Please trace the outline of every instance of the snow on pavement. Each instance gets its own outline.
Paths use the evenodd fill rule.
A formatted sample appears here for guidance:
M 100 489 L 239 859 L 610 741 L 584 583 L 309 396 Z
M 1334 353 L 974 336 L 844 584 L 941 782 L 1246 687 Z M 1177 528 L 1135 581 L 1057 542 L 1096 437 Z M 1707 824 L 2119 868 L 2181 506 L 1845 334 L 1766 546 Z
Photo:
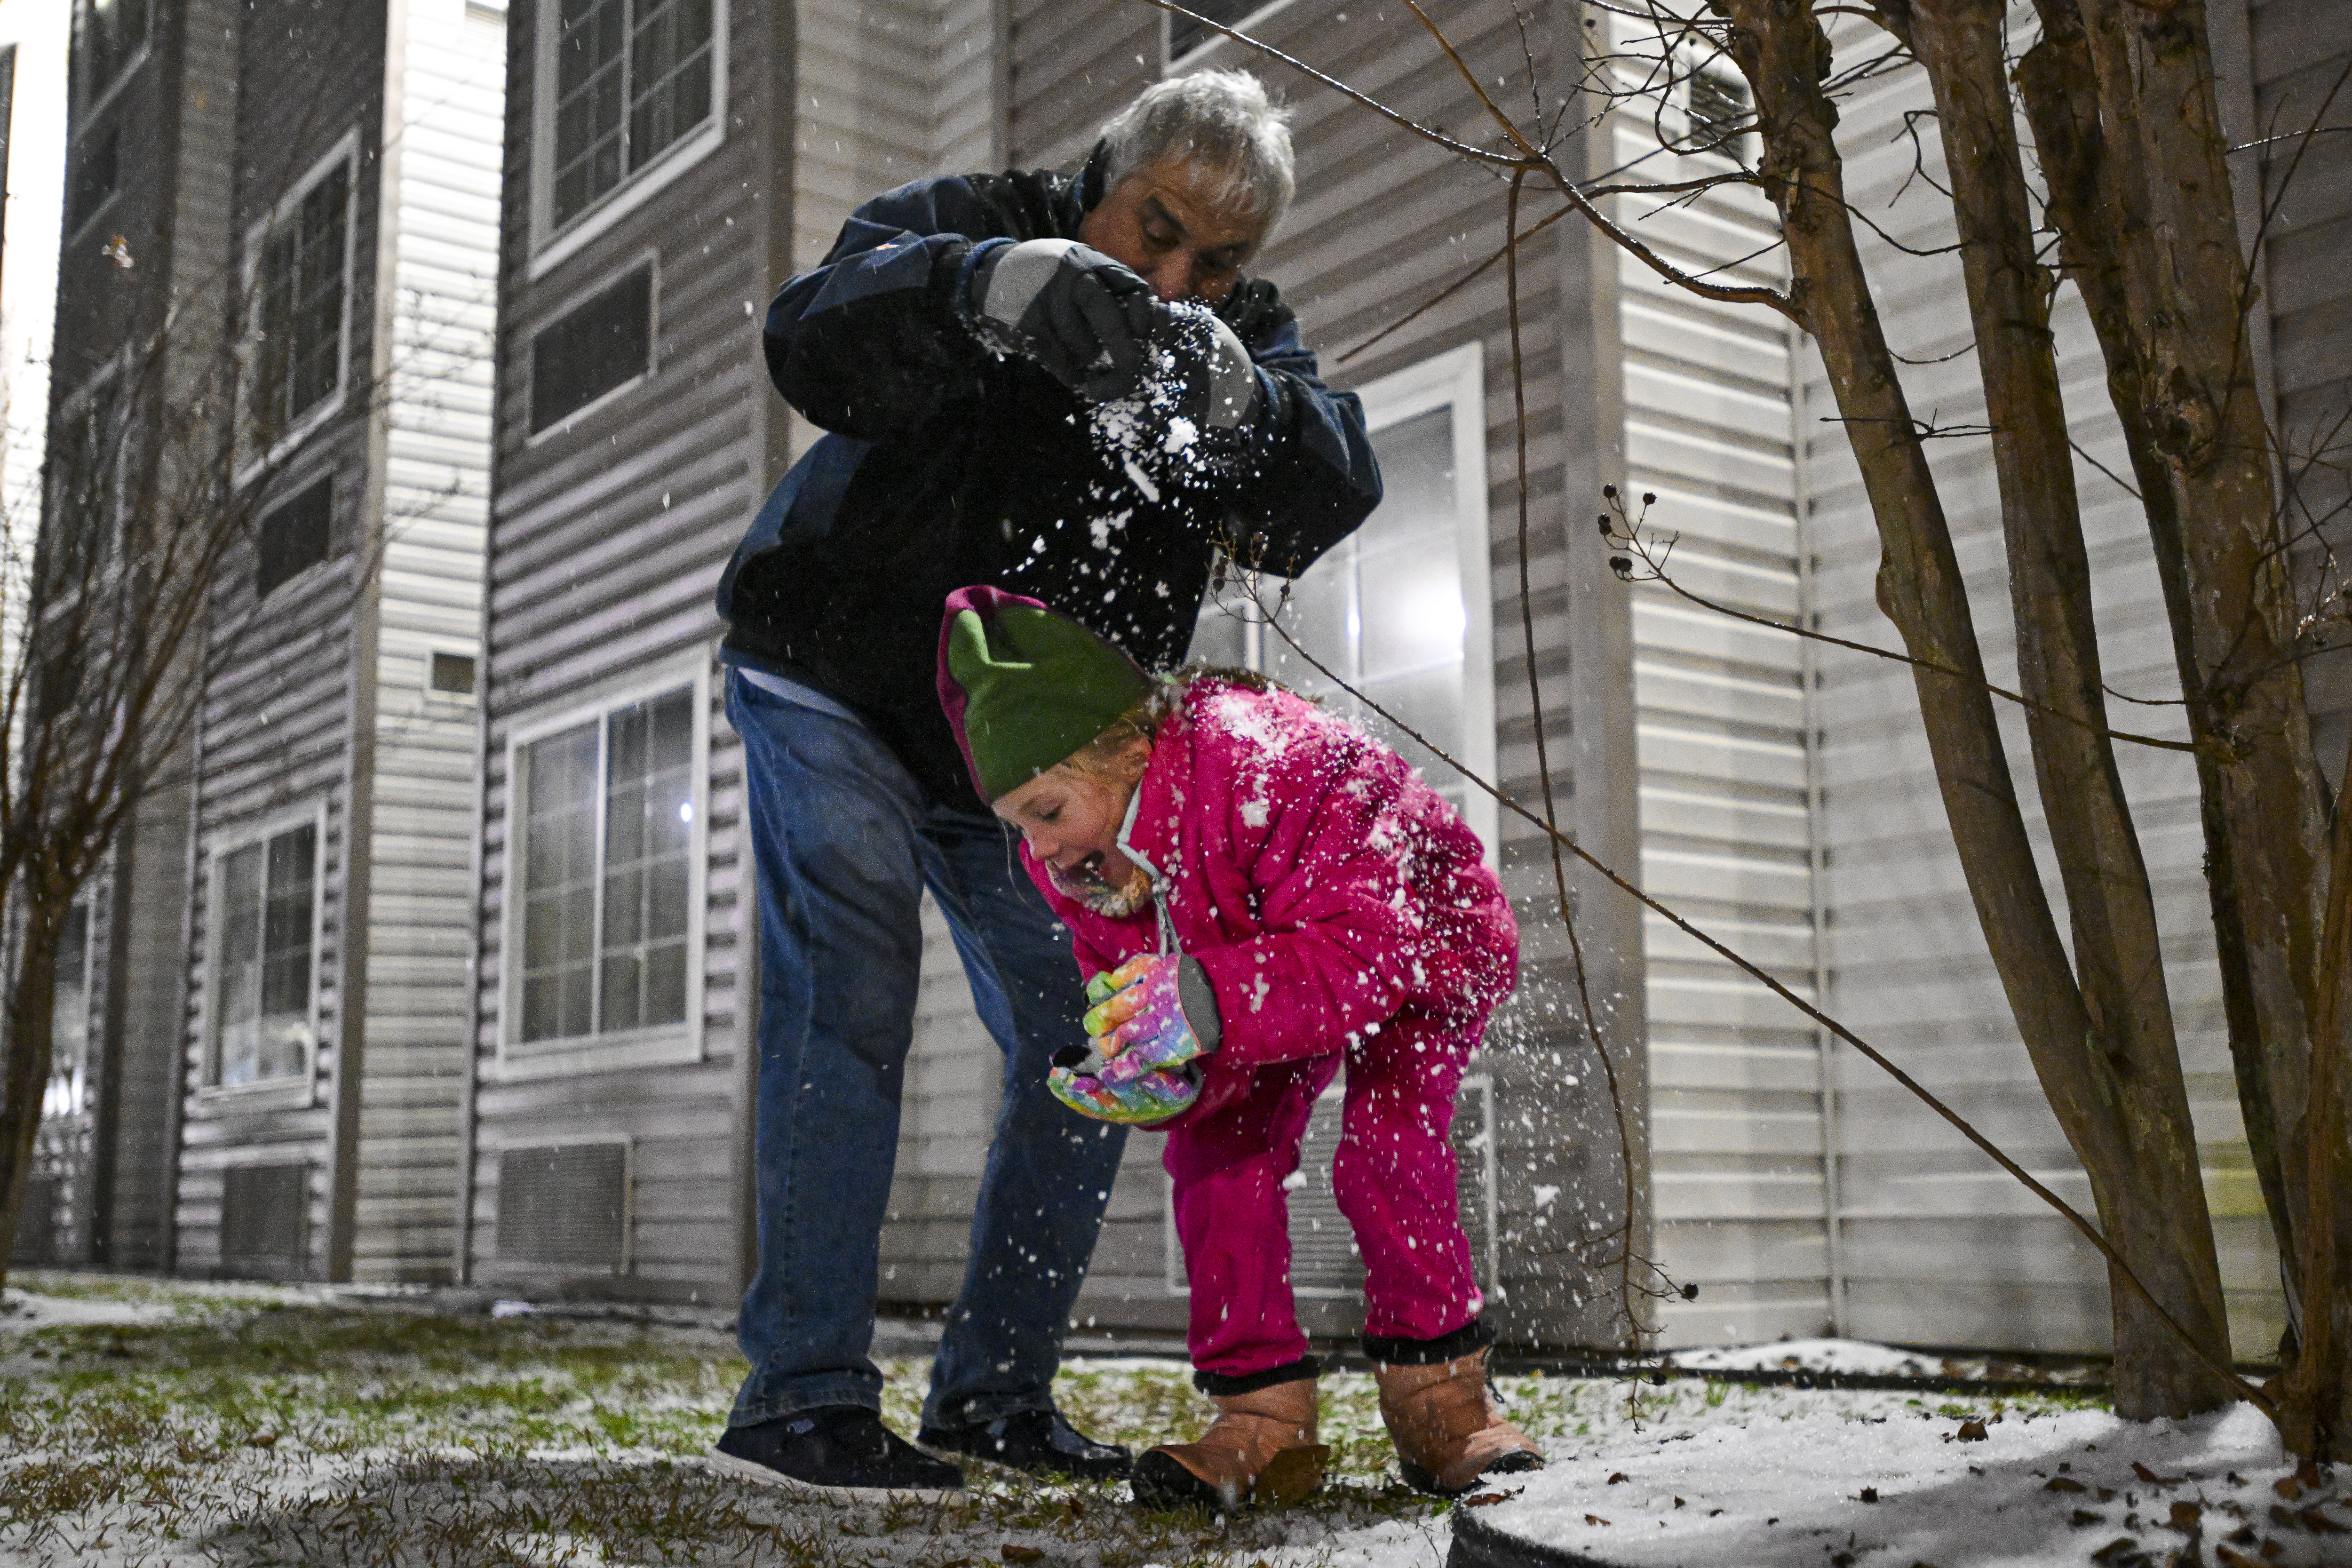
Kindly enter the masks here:
M 2352 1564 L 2352 1497 L 2344 1487 L 2295 1481 L 2273 1426 L 2250 1405 L 2181 1423 L 2128 1423 L 2104 1410 L 2011 1410 L 1969 1425 L 1951 1413 L 1861 1401 L 1853 1407 L 1706 1426 L 1617 1432 L 1572 1448 L 1555 1444 L 1546 1471 L 1488 1493 L 1481 1524 L 1623 1568 L 2133 1568 L 2158 1563 L 2275 1563 L 2280 1568 Z

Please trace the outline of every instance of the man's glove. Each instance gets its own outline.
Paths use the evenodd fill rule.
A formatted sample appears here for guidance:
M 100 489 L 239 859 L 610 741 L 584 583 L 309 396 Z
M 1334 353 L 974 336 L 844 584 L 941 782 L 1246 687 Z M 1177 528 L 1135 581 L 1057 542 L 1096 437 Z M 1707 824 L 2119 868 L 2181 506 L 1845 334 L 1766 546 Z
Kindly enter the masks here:
M 1067 388 L 1098 403 L 1132 395 L 1140 382 L 1156 315 L 1155 291 L 1140 276 L 1100 251 L 1069 239 L 1048 238 L 997 247 L 984 254 L 973 268 L 967 298 L 971 315 L 992 345 L 1030 358 Z
M 1112 1089 L 1137 1079 L 1152 1070 L 1180 1067 L 1213 1050 L 1220 1034 L 1213 988 L 1196 962 L 1173 956 L 1138 955 L 1117 969 L 1096 976 L 1088 984 L 1087 998 L 1095 1004 L 1082 1022 L 1104 1064 L 1094 1076 Z
M 1220 434 L 1245 427 L 1255 415 L 1261 399 L 1253 357 L 1230 324 L 1203 306 L 1160 306 L 1156 340 L 1174 361 L 1170 413 L 1190 419 L 1198 429 Z

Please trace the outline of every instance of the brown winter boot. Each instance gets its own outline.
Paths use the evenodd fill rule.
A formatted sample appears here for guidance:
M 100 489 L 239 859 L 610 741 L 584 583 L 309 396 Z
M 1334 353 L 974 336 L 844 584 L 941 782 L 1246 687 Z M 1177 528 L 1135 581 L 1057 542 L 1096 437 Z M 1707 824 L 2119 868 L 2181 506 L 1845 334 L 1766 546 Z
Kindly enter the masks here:
M 1195 1443 L 1158 1446 L 1138 1458 L 1130 1479 L 1134 1500 L 1155 1510 L 1198 1504 L 1233 1510 L 1248 1503 L 1297 1501 L 1319 1489 L 1329 1448 L 1318 1443 L 1317 1380 L 1310 1376 L 1235 1395 L 1212 1396 L 1220 1415 Z
M 1448 1497 L 1465 1493 L 1484 1476 L 1540 1469 L 1544 1462 L 1538 1447 L 1503 1416 L 1487 1384 L 1486 1351 L 1483 1348 L 1438 1364 L 1422 1365 L 1374 1363 L 1382 1415 L 1396 1449 L 1404 1480 L 1422 1492 Z

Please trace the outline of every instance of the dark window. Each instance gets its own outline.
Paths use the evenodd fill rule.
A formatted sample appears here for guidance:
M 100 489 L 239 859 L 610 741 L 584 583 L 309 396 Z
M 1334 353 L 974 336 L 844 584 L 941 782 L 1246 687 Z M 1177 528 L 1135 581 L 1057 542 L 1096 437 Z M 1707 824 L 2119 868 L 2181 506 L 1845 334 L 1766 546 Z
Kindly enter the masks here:
M 536 435 L 650 369 L 653 337 L 653 276 L 650 265 L 637 268 L 540 331 L 531 339 L 530 432 Z
M 332 511 L 332 480 L 323 479 L 263 516 L 258 526 L 257 597 L 267 598 L 273 591 L 310 566 L 328 558 Z
M 1171 13 L 1169 58 L 1176 59 L 1223 35 L 1195 20 Z M 1192 0 L 1187 8 L 1207 19 L 1234 27 L 1252 14 L 1265 8 L 1269 0 Z
M 432 691 L 447 695 L 472 696 L 476 689 L 476 660 L 470 656 L 435 650 L 430 657 L 429 688 Z
M 104 93 L 147 44 L 152 0 L 76 0 L 74 10 L 75 84 L 79 106 L 84 108 Z
M 340 160 L 274 225 L 262 243 L 257 285 L 258 342 L 256 405 L 264 441 L 274 439 L 341 387 L 347 275 L 346 239 L 350 187 L 350 163 Z
M 712 110 L 714 0 L 551 0 L 556 32 L 551 219 L 554 227 L 565 225 L 710 117 Z
M 103 381 L 78 408 L 65 416 L 53 432 L 46 475 L 51 512 L 47 563 L 50 593 L 60 597 L 78 594 L 107 569 L 112 559 L 119 498 L 117 487 L 123 432 L 111 385 Z
M 116 192 L 120 176 L 120 126 L 110 125 L 102 132 L 82 138 L 76 150 L 67 219 L 68 233 L 79 230 Z
M 1719 146 L 1746 129 L 1750 114 L 1745 85 L 1706 69 L 1695 72 L 1689 81 L 1689 142 L 1700 148 Z

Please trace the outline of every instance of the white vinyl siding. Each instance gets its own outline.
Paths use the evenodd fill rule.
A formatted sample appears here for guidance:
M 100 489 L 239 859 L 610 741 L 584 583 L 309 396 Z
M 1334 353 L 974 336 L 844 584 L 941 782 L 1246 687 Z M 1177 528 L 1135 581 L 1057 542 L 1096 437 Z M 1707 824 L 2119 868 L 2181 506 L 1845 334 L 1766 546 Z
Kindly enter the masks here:
M 1834 1297 L 1821 1041 L 1808 1021 L 1775 995 L 1658 916 L 1644 916 L 1654 1257 L 1675 1282 L 1700 1287 L 1696 1301 L 1667 1300 L 1658 1310 L 1667 1345 L 1819 1334 L 1832 1328 Z M 1808 735 L 1805 642 L 1685 600 L 1661 582 L 1630 585 L 1641 879 L 1645 889 L 1810 997 L 1817 984 L 1812 759 Z M 1626 461 L 1618 487 L 1645 528 L 1674 582 L 1713 603 L 1785 624 L 1801 618 L 1804 581 L 1793 432 L 1791 329 L 1769 311 L 1697 300 L 1621 253 L 1616 258 Z M 1783 281 L 1771 208 L 1752 188 L 1727 185 L 1694 199 L 1618 197 L 1614 216 L 1682 265 L 1738 283 Z M 1609 162 L 1643 179 L 1682 180 L 1730 168 L 1721 153 L 1661 151 L 1716 145 L 1744 106 L 1738 86 L 1700 73 L 1697 60 L 1680 54 L 1662 112 L 1643 107 L 1612 118 Z M 1608 552 L 1589 533 L 1591 568 Z

